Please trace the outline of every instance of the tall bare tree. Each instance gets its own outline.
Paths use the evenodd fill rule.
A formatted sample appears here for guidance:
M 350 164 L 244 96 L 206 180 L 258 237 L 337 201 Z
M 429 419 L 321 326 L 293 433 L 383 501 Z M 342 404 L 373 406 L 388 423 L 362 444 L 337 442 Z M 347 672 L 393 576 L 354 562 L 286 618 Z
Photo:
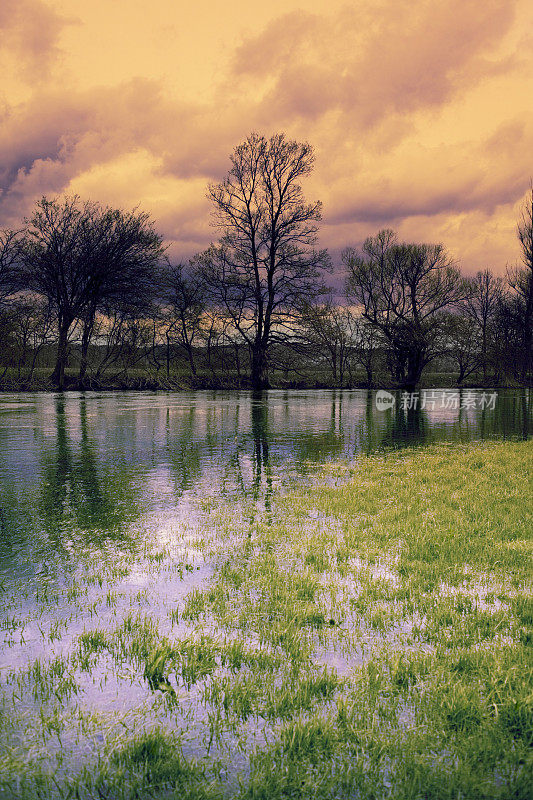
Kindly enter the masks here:
M 424 367 L 445 349 L 445 333 L 449 317 L 444 312 L 467 296 L 468 288 L 458 269 L 453 265 L 441 245 L 419 244 L 398 244 L 393 230 L 385 229 L 365 241 L 361 253 L 350 247 L 343 252 L 343 260 L 347 267 L 347 296 L 361 306 L 363 316 L 379 330 L 387 342 L 395 362 L 397 380 L 402 388 L 412 390 L 419 383 Z
M 286 339 L 303 300 L 316 296 L 322 291 L 321 271 L 330 265 L 326 250 L 315 250 L 321 206 L 320 202 L 306 203 L 299 181 L 311 172 L 314 160 L 310 144 L 287 140 L 282 133 L 268 139 L 253 132 L 232 154 L 230 171 L 221 183 L 210 186 L 208 195 L 214 206 L 214 222 L 221 232 L 221 239 L 195 260 L 202 273 L 213 303 L 231 320 L 235 329 L 251 350 L 251 383 L 256 389 L 268 385 L 268 354 L 271 344 Z
M 522 363 L 522 379 L 532 378 L 533 374 L 533 185 L 521 209 L 521 216 L 517 226 L 517 234 L 520 242 L 522 253 L 522 267 L 516 266 L 508 271 L 508 283 L 516 296 L 521 313 Z
M 479 334 L 480 360 L 483 372 L 484 381 L 486 381 L 489 358 L 489 351 L 490 339 L 493 332 L 496 314 L 503 295 L 503 279 L 493 275 L 489 269 L 478 272 L 474 278 L 469 280 L 470 292 L 465 303 L 467 315 L 475 327 L 475 333 Z M 468 349 L 472 357 L 472 348 L 465 347 L 465 353 Z M 463 326 L 463 336 L 467 332 Z M 472 334 L 473 339 L 478 337 Z
M 107 314 L 120 310 L 127 316 L 153 317 L 152 301 L 157 291 L 158 269 L 164 250 L 161 237 L 155 230 L 148 214 L 137 210 L 127 211 L 94 205 L 81 241 L 80 259 L 84 263 L 87 278 L 86 289 L 86 301 L 82 317 L 83 326 L 82 330 L 79 381 L 83 386 L 87 365 L 88 350 L 93 334 L 94 323 L 97 311 Z
M 62 203 L 42 197 L 31 219 L 26 221 L 28 227 L 23 247 L 23 256 L 27 287 L 48 298 L 55 311 L 58 333 L 57 353 L 53 379 L 59 389 L 63 390 L 65 365 L 68 357 L 69 337 L 73 324 L 83 311 L 86 301 L 85 288 L 86 284 L 85 265 L 80 262 L 79 253 L 84 224 L 92 212 L 91 203 L 81 207 L 77 197 L 67 199 Z

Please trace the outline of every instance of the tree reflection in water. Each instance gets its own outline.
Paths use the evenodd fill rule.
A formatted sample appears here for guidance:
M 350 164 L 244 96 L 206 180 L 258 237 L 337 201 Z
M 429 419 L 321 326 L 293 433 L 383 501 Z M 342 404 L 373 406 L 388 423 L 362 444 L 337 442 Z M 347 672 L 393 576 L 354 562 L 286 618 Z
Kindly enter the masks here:
M 255 501 L 259 500 L 264 478 L 265 489 L 264 494 L 264 504 L 268 517 L 271 513 L 272 483 L 272 469 L 269 456 L 268 400 L 268 392 L 257 391 L 252 394 L 251 403 L 251 427 L 254 451 L 253 456 L 253 497 Z
M 113 468 L 108 459 L 100 458 L 91 436 L 85 397 L 71 403 L 67 409 L 64 395 L 58 394 L 55 400 L 55 442 L 52 448 L 43 449 L 42 456 L 43 464 L 39 508 L 42 524 L 50 542 L 58 553 L 62 550 L 71 552 L 74 544 L 82 549 L 103 546 L 108 539 L 121 539 L 124 546 L 128 541 L 127 528 L 137 513 L 136 489 L 124 467 Z M 72 432 L 79 426 L 79 445 L 75 442 Z

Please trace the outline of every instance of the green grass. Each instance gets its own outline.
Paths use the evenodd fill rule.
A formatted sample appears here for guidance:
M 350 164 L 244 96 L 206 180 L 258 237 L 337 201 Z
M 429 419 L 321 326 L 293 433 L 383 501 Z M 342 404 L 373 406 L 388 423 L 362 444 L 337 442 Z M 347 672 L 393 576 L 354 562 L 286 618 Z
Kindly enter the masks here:
M 185 800 L 213 800 L 218 794 L 206 777 L 206 771 L 199 765 L 184 758 L 180 742 L 164 731 L 156 728 L 133 738 L 121 748 L 112 753 L 110 761 L 110 768 L 98 787 L 99 795 L 104 796 L 116 787 L 122 789 L 127 784 L 129 796 L 140 796 L 143 792 L 151 798 L 164 791 L 166 797 L 181 798 Z
M 325 710 L 318 716 L 288 723 L 270 749 L 259 749 L 253 758 L 251 778 L 242 791 L 242 797 L 338 797 L 349 796 L 411 798 L 528 797 L 533 775 L 533 680 L 531 580 L 532 573 L 532 443 L 511 443 L 496 445 L 444 445 L 360 459 L 343 472 L 349 479 L 342 487 L 320 487 L 296 492 L 278 504 L 276 531 L 264 530 L 255 542 L 255 555 L 238 576 L 218 575 L 232 593 L 232 607 L 246 602 L 247 590 L 265 581 L 261 607 L 295 631 L 307 619 L 326 620 L 330 613 L 356 624 L 350 631 L 367 655 L 364 667 L 353 666 L 340 697 L 337 715 Z M 322 592 L 315 586 L 305 599 L 299 590 L 311 571 L 324 577 Z M 309 602 L 321 603 L 334 596 L 338 607 L 309 615 Z M 327 521 L 322 529 L 309 530 L 309 514 Z M 340 630 L 317 626 L 332 639 L 351 626 L 341 623 Z M 332 573 L 331 554 L 337 552 L 342 569 Z M 244 627 L 260 627 L 250 608 Z M 270 630 L 270 640 L 276 644 L 276 624 Z M 212 604 L 213 615 L 219 617 L 219 606 Z M 264 553 L 277 552 L 272 562 Z M 289 646 L 287 657 L 296 659 Z
M 533 774 L 532 442 L 439 445 L 366 457 L 325 467 L 325 477 L 338 479 L 334 487 L 318 473 L 314 484 L 274 498 L 269 515 L 262 518 L 245 506 L 209 511 L 215 536 L 202 533 L 204 553 L 216 564 L 213 577 L 158 615 L 151 609 L 149 590 L 134 595 L 127 606 L 112 574 L 100 584 L 100 613 L 106 612 L 108 623 L 100 622 L 96 604 L 84 631 L 74 636 L 69 654 L 52 654 L 7 677 L 13 705 L 6 693 L 0 712 L 0 738 L 9 744 L 2 761 L 7 797 L 151 798 L 156 797 L 265 799 L 452 800 L 530 798 Z M 83 685 L 106 664 L 139 686 L 140 704 L 121 720 L 108 720 L 82 709 Z M 93 743 L 104 737 L 85 767 L 74 774 L 46 767 L 46 749 L 51 741 L 68 742 L 73 730 L 69 713 Z M 16 710 L 28 691 L 42 710 L 31 730 Z M 61 643 L 69 625 L 52 621 L 41 627 L 50 644 Z M 10 636 L 25 634 L 30 622 L 11 612 L 4 627 Z M 85 588 L 98 585 L 90 571 L 71 598 L 81 614 Z M 169 576 L 167 561 L 149 555 L 151 576 Z M 226 782 L 236 755 L 244 767 L 239 781 Z M 172 573 L 177 583 L 193 571 L 180 565 Z

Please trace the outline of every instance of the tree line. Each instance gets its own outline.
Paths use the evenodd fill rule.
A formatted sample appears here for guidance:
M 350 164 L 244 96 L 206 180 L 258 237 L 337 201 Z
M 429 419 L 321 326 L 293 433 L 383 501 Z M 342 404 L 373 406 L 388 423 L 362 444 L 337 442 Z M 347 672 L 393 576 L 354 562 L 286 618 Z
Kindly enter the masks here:
M 533 372 L 533 187 L 516 226 L 523 260 L 500 278 L 485 269 L 472 278 L 464 277 L 441 244 L 402 243 L 389 228 L 367 238 L 360 250 L 348 247 L 341 253 L 345 274 L 344 296 L 335 295 L 326 283 L 333 264 L 327 251 L 317 247 L 322 204 L 305 200 L 300 181 L 313 170 L 314 158 L 311 146 L 278 134 L 268 139 L 253 132 L 230 156 L 231 166 L 223 181 L 207 187 L 219 240 L 185 263 L 171 263 L 161 234 L 147 213 L 113 208 L 75 196 L 61 199 L 41 198 L 18 230 L 0 230 L 0 377 L 3 387 L 32 388 L 44 373 L 53 387 L 99 388 L 114 379 L 148 376 L 159 386 L 173 387 L 186 379 L 191 387 L 224 385 L 263 388 L 272 385 L 388 385 L 413 390 L 428 370 L 450 373 L 459 385 L 468 379 L 494 383 L 531 383 Z

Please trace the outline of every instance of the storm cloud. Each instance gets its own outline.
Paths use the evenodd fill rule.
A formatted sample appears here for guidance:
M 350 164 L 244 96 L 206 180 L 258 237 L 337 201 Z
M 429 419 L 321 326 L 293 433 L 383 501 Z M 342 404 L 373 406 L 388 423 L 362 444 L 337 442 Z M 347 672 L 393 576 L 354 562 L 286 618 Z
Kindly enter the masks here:
M 185 257 L 208 244 L 213 235 L 205 186 L 226 174 L 232 149 L 254 129 L 268 135 L 282 129 L 289 136 L 310 141 L 316 150 L 316 170 L 304 186 L 309 198 L 324 201 L 323 245 L 337 249 L 375 232 L 378 227 L 393 226 L 407 236 L 445 242 L 471 271 L 486 264 L 502 271 L 516 253 L 515 231 L 516 207 L 526 192 L 532 168 L 533 120 L 526 96 L 533 87 L 532 55 L 523 36 L 533 13 L 525 0 L 488 0 L 481 12 L 477 0 L 424 0 L 418 4 L 391 0 L 328 4 L 319 0 L 302 9 L 275 2 L 255 29 L 250 29 L 247 7 L 239 0 L 227 11 L 213 7 L 213 19 L 204 30 L 190 9 L 190 27 L 204 56 L 194 56 L 194 45 L 180 25 L 179 10 L 168 0 L 153 0 L 152 18 L 124 13 L 114 49 L 98 49 L 93 32 L 108 22 L 102 8 L 72 1 L 72 19 L 63 17 L 59 3 L 36 0 L 5 0 L 0 9 L 0 59 L 8 78 L 0 103 L 0 226 L 17 226 L 39 196 L 78 192 L 106 202 L 143 206 L 153 214 L 177 255 Z M 175 36 L 193 57 L 177 62 Z M 119 14 L 128 6 L 120 0 L 114 11 Z

